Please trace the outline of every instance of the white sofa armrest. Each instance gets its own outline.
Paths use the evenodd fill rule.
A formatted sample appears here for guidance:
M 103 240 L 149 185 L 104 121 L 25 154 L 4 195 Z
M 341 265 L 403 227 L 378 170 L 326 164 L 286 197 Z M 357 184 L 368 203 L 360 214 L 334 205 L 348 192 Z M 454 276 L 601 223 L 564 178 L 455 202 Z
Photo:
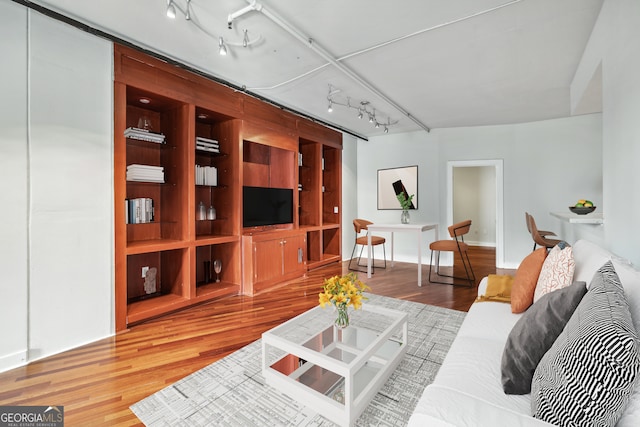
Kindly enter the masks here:
M 478 293 L 477 291 L 478 296 L 484 295 L 486 292 L 488 281 L 488 276 L 486 276 L 482 278 L 478 286 Z

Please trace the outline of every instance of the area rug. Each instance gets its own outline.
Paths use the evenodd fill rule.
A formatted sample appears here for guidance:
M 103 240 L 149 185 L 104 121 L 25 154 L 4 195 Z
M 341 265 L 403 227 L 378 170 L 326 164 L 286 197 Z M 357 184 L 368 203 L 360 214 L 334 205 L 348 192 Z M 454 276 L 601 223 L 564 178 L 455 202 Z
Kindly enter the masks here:
M 131 406 L 131 410 L 147 426 L 265 426 L 336 426 L 320 414 L 266 384 L 261 372 L 261 341 L 259 340 L 196 372 Z M 403 311 L 408 314 L 408 339 L 407 353 L 397 368 L 356 422 L 356 426 L 405 426 L 425 387 L 432 382 L 466 314 L 458 311 L 376 295 L 369 295 L 369 303 Z

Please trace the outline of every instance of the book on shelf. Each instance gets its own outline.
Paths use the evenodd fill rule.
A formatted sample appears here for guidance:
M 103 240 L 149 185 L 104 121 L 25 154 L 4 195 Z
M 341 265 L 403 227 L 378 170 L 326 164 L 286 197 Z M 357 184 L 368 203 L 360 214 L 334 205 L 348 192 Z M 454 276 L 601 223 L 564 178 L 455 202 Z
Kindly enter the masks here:
M 199 143 L 205 145 L 215 146 L 219 146 L 219 142 L 216 140 L 199 136 L 197 137 L 196 138 L 196 143 Z
M 134 198 L 134 199 L 125 199 L 125 206 L 126 210 L 125 215 L 127 225 L 128 224 L 154 223 L 155 215 L 153 199 L 149 198 Z
M 208 152 L 215 153 L 220 153 L 220 149 L 216 148 L 205 147 L 197 145 L 195 150 Z
M 159 171 L 163 171 L 165 167 L 159 166 L 148 165 L 142 164 L 131 164 L 127 166 L 127 170 L 146 170 Z
M 165 183 L 164 168 L 160 166 L 156 166 L 135 164 L 127 165 L 126 178 L 127 181 L 149 182 L 158 183 Z
M 124 135 L 126 138 L 135 139 L 151 142 L 163 144 L 165 143 L 165 134 L 152 132 L 148 130 L 135 127 L 129 127 L 124 131 Z
M 213 166 L 207 166 L 195 165 L 195 181 L 196 185 L 217 186 L 217 168 Z
M 196 137 L 196 150 L 211 152 L 216 153 L 220 153 L 219 148 L 220 150 L 219 143 L 217 140 L 210 139 L 202 137 Z

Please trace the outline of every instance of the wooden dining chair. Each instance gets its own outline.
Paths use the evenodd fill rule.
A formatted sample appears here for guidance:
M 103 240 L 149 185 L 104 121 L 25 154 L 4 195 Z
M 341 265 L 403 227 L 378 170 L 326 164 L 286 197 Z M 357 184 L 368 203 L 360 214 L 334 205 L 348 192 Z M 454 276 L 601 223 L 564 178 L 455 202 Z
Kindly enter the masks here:
M 353 223 L 356 236 L 352 253 L 351 258 L 348 265 L 348 269 L 354 271 L 360 271 L 359 269 L 350 267 L 352 262 L 354 254 L 358 245 L 362 246 L 358 259 L 356 264 L 361 267 L 366 267 L 366 264 L 360 264 L 363 249 L 368 245 L 368 225 L 373 223 L 372 222 L 364 219 L 354 219 Z M 374 262 L 372 262 L 372 272 L 375 272 L 375 247 L 382 244 L 384 260 L 384 268 L 386 268 L 386 253 L 385 246 L 386 238 L 379 236 L 371 236 L 372 248 L 372 257 Z M 364 235 L 360 235 L 361 231 L 366 233 Z
M 535 220 L 532 215 L 528 215 L 529 221 L 530 231 L 535 244 L 542 246 L 548 248 L 552 248 L 558 244 L 562 242 L 562 240 L 556 239 L 547 238 L 546 236 L 543 236 L 537 228 Z M 534 244 L 534 250 L 535 246 Z
M 448 230 L 452 240 L 438 240 L 431 243 L 429 247 L 431 250 L 431 257 L 429 273 L 429 282 L 456 285 L 455 280 L 464 280 L 469 282 L 469 286 L 472 287 L 475 285 L 475 275 L 472 269 L 468 253 L 468 244 L 464 242 L 464 235 L 470 231 L 472 220 L 467 220 L 449 226 Z M 465 271 L 466 277 L 458 277 L 453 274 L 449 275 L 441 274 L 439 265 L 440 255 L 441 251 L 446 251 L 460 254 Z M 454 279 L 453 282 L 448 282 L 432 280 L 432 276 L 433 258 L 434 252 L 437 252 L 436 265 L 435 273 L 437 277 L 446 277 Z
M 534 240 L 533 247 L 532 251 L 536 249 L 536 247 L 538 244 L 535 239 L 534 239 L 533 239 L 533 235 L 531 227 L 531 222 L 533 217 L 527 212 L 525 212 L 525 216 L 527 229 L 528 231 L 532 236 L 533 241 Z M 538 234 L 544 239 L 546 239 L 548 235 L 549 236 L 556 236 L 555 232 L 544 230 L 537 230 Z

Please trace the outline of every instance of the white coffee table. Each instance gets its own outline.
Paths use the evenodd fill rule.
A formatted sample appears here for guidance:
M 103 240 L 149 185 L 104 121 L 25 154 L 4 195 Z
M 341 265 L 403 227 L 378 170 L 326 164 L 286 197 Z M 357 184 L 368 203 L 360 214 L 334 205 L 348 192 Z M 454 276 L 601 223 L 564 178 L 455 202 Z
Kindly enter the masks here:
M 365 303 L 360 311 L 350 309 L 351 325 L 342 331 L 334 326 L 336 314 L 332 308 L 316 307 L 262 334 L 262 371 L 267 383 L 316 411 L 337 424 L 347 426 L 353 424 L 385 382 L 406 353 L 408 332 L 406 313 Z

